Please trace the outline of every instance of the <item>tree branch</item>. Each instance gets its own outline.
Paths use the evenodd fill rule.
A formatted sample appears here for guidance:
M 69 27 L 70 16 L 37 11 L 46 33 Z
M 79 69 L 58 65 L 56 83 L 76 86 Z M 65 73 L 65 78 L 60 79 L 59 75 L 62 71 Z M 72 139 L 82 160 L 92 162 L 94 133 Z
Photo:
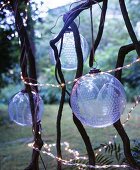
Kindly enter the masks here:
M 20 59 L 20 63 L 23 77 L 28 77 L 28 73 L 29 74 L 31 83 L 36 83 L 37 81 L 36 69 L 35 64 L 35 58 L 33 54 L 29 39 L 25 27 L 24 27 L 22 19 L 18 10 L 18 1 L 11 0 L 10 3 L 12 7 L 14 13 L 15 21 L 16 28 L 21 42 L 21 47 L 22 51 Z M 32 115 L 33 128 L 34 132 L 34 147 L 36 147 L 40 150 L 42 148 L 43 144 L 43 142 L 41 138 L 41 134 L 39 133 L 40 129 L 40 123 L 37 123 L 36 118 L 35 106 L 33 96 L 31 90 L 32 92 L 32 87 L 28 85 L 25 86 L 25 87 L 29 95 L 31 111 Z M 39 152 L 33 149 L 32 158 L 32 160 L 30 164 L 26 169 L 27 170 L 39 170 L 38 160 L 39 158 Z M 38 93 L 38 89 L 36 85 L 34 88 L 36 92 L 37 93 Z M 27 70 L 27 63 L 30 63 L 29 64 L 29 70 Z M 33 82 L 32 80 L 33 78 Z M 27 61 L 28 59 L 28 62 Z
M 135 48 L 137 52 L 138 56 L 140 56 L 140 45 L 135 34 L 134 30 L 130 21 L 126 7 L 125 2 L 124 0 L 119 0 L 120 6 L 122 13 L 125 23 L 126 26 L 129 34 L 133 43 L 135 46 Z

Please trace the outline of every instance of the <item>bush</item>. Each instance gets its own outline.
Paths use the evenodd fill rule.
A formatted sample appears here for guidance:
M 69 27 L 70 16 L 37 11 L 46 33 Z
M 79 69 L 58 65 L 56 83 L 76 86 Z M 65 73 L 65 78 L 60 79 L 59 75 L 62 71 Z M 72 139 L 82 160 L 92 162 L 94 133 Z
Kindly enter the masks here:
M 0 103 L 7 104 L 8 104 L 8 103 L 12 96 L 18 92 L 19 91 L 23 89 L 23 86 L 20 84 L 18 84 L 14 85 L 16 84 L 11 84 L 4 87 L 5 88 L 0 89 Z

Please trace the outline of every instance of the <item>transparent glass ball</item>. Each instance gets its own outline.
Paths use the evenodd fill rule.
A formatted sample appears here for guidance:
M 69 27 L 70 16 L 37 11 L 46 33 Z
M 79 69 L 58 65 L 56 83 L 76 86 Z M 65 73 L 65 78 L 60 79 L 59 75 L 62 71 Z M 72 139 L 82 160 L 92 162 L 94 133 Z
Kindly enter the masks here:
M 19 92 L 15 95 L 14 96 L 9 103 L 8 111 L 9 113 L 10 119 L 19 125 L 24 126 L 31 126 L 32 124 L 32 118 L 30 106 L 30 102 L 29 98 L 28 93 L 24 92 L 20 91 L 22 92 Z M 37 93 L 32 92 L 33 96 L 37 118 L 37 122 L 41 121 L 42 115 L 44 108 L 43 100 L 41 98 Z
M 72 110 L 76 116 L 81 122 L 82 124 L 96 128 L 100 128 L 109 126 L 116 122 L 116 121 L 120 119 L 120 117 L 124 110 L 126 105 L 126 98 L 125 91 L 122 84 L 113 76 L 107 73 L 97 73 L 95 74 L 88 74 L 80 78 L 75 84 L 72 90 L 71 96 L 70 99 Z
M 77 56 L 75 47 L 75 43 L 74 39 L 73 32 L 66 32 L 65 34 L 64 32 L 63 43 L 60 59 L 61 63 L 61 68 L 64 70 L 76 70 L 77 68 Z M 85 38 L 80 34 L 81 45 L 83 56 L 83 61 L 85 62 L 88 56 L 89 51 L 89 47 L 87 42 Z M 56 64 L 54 53 L 53 49 L 50 50 L 50 55 L 52 63 L 55 64 Z M 61 41 L 61 39 L 57 44 L 58 52 L 60 51 Z

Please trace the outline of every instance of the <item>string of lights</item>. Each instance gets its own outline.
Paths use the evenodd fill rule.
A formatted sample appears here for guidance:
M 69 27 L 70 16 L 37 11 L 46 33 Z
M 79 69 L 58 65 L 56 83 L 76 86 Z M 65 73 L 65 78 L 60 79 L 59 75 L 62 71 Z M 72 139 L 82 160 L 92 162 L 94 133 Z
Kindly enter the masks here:
M 51 144 L 47 144 L 45 143 L 43 147 L 44 147 L 44 150 L 42 150 L 43 155 L 44 154 L 46 154 L 52 158 L 58 160 L 59 162 L 60 160 L 63 165 L 71 166 L 75 166 L 79 168 L 79 169 L 84 168 L 94 168 L 101 169 L 99 168 L 106 169 L 111 167 L 114 168 L 127 168 L 130 166 L 126 165 L 105 165 L 101 166 L 97 165 L 96 166 L 84 164 L 82 163 L 76 163 L 73 161 L 80 160 L 87 160 L 89 159 L 85 156 L 80 156 L 80 153 L 76 150 L 70 149 L 70 144 L 68 142 L 64 142 L 60 144 L 62 145 L 60 146 L 64 146 L 64 150 L 68 152 L 68 153 L 73 155 L 74 158 L 72 159 L 67 160 L 59 158 L 60 157 L 55 156 L 52 152 L 52 147 L 55 147 L 56 145 L 55 143 Z M 136 100 L 134 106 L 131 107 L 127 115 L 127 117 L 125 121 L 124 120 L 123 125 L 124 127 L 129 120 L 130 120 L 132 112 L 136 107 L 139 104 L 140 100 L 140 95 L 139 95 Z M 102 146 L 96 151 L 95 156 L 96 156 L 104 150 L 102 149 L 106 149 L 109 145 L 113 144 L 113 141 L 109 140 L 107 144 L 103 146 Z M 33 144 L 34 143 L 29 143 L 28 146 L 40 152 L 40 150 L 39 149 L 34 147 Z M 114 139 L 116 139 L 117 138 L 117 134 L 115 134 L 113 138 Z
M 138 57 L 139 58 L 129 64 L 125 65 L 126 66 L 116 68 L 111 70 L 105 71 L 108 73 L 115 72 L 120 70 L 129 68 L 130 67 L 134 64 L 138 62 L 140 62 L 140 58 Z
M 1 10 L 9 4 L 10 4 L 10 1 L 5 2 L 7 3 L 1 3 L 0 6 L 0 10 Z
M 27 26 L 28 14 L 28 12 L 29 2 L 27 2 L 25 10 L 25 16 L 23 20 L 23 23 L 25 27 Z
M 47 145 L 46 143 L 44 146 L 44 150 L 42 150 L 42 153 L 45 154 L 46 154 L 52 158 L 57 160 L 61 162 L 63 165 L 70 166 L 74 166 L 80 168 L 78 169 L 85 168 L 89 168 L 106 169 L 111 167 L 114 168 L 127 168 L 131 166 L 125 165 L 101 165 L 103 166 L 98 165 L 92 166 L 94 165 L 89 165 L 81 163 L 76 163 L 72 162 L 80 159 L 87 160 L 89 159 L 86 157 L 79 157 L 79 152 L 77 151 L 75 151 L 71 149 L 69 149 L 69 143 L 67 142 L 62 143 L 60 144 L 64 146 L 65 144 L 65 150 L 66 150 L 70 153 L 74 155 L 75 157 L 74 159 L 66 160 L 60 158 L 56 156 L 52 153 L 51 152 L 51 148 L 52 146 L 56 146 L 56 144 L 51 144 Z M 33 143 L 29 143 L 28 146 L 34 149 L 39 152 L 41 151 L 38 148 L 33 147 Z
M 134 107 L 133 105 L 127 115 L 127 119 L 124 121 L 122 125 L 125 126 L 126 123 L 130 120 L 132 111 L 134 110 L 139 103 L 140 101 L 140 94 L 137 98 L 137 100 L 135 102 Z
M 75 79 L 72 81 L 68 81 L 64 84 L 65 83 L 60 84 L 56 84 L 44 83 L 31 83 L 30 80 L 34 80 L 28 77 L 23 77 L 22 75 L 22 71 L 21 73 L 21 80 L 22 80 L 24 84 L 32 86 L 36 86 L 43 87 L 43 86 L 57 88 L 62 88 L 66 85 L 69 85 L 75 82 L 77 82 L 77 81 L 80 77 Z M 140 62 L 140 58 L 137 59 L 129 64 L 126 65 L 122 67 L 120 67 L 106 71 L 104 72 L 109 73 L 110 73 L 118 71 L 123 69 L 127 69 L 133 65 L 139 62 Z M 93 74 L 88 74 L 91 75 Z

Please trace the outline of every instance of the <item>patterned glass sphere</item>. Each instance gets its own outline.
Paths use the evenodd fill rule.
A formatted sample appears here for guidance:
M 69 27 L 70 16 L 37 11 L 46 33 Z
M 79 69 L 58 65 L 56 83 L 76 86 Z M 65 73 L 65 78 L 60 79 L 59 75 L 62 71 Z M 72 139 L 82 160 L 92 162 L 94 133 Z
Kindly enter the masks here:
M 60 59 L 61 63 L 61 68 L 64 70 L 76 70 L 77 68 L 77 56 L 75 47 L 75 43 L 74 39 L 73 32 L 66 32 L 65 34 L 64 32 L 63 43 Z M 81 45 L 83 56 L 83 61 L 85 62 L 88 56 L 89 50 L 88 44 L 85 38 L 80 34 Z M 54 53 L 52 49 L 51 48 L 50 54 L 51 60 L 53 64 L 56 64 Z M 60 51 L 61 41 L 61 39 L 57 44 L 58 52 Z
M 30 102 L 29 98 L 28 93 L 22 91 L 20 92 L 19 92 L 15 95 L 14 96 L 10 102 L 9 105 L 8 110 L 10 118 L 10 119 L 19 125 L 24 126 L 31 126 L 32 124 L 32 118 L 30 106 Z M 33 92 L 32 93 L 34 102 L 37 116 L 37 122 L 41 120 L 44 106 L 43 101 L 39 95 Z M 39 110 L 36 109 L 39 108 Z
M 102 73 L 88 74 L 80 78 L 75 84 L 72 90 L 70 101 L 71 103 L 72 110 L 76 116 L 81 122 L 82 124 L 96 128 L 100 128 L 112 125 L 114 123 L 119 119 L 125 108 L 126 104 L 126 97 L 124 89 L 122 84 L 113 76 L 107 73 L 104 73 L 100 72 Z

